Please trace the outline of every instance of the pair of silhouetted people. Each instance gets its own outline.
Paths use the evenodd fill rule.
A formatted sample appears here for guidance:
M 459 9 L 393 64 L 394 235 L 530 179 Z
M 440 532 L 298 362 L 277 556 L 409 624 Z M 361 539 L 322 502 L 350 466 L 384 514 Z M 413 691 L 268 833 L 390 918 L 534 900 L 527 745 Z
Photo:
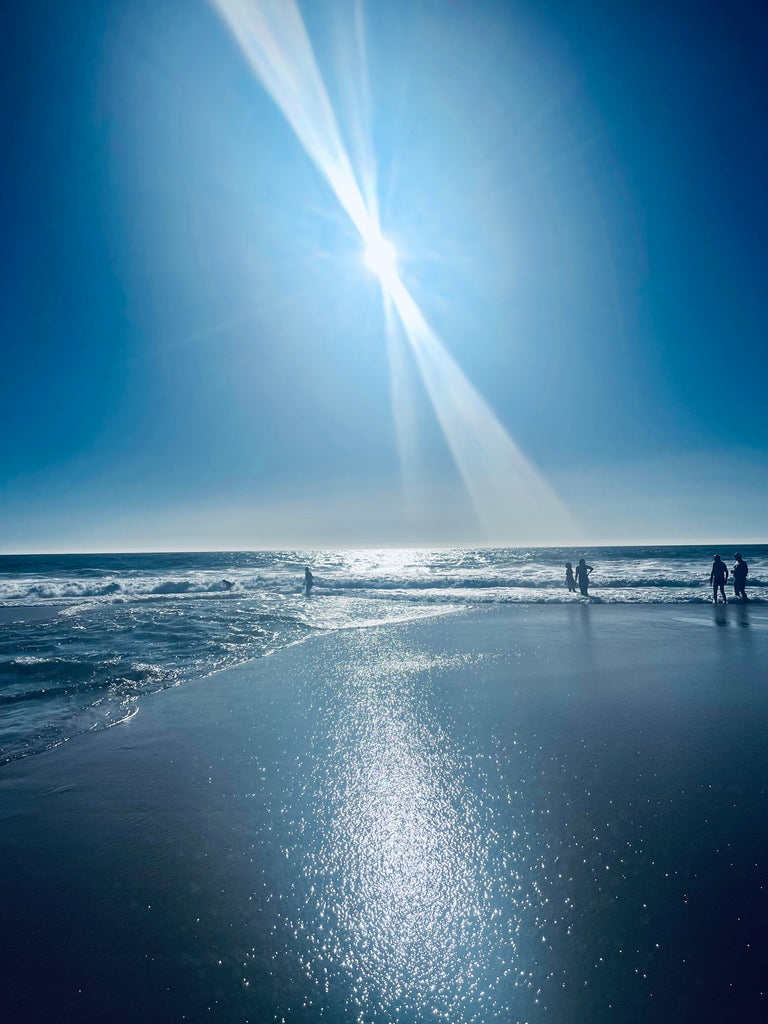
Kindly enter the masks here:
M 724 586 L 729 576 L 729 571 L 719 554 L 715 554 L 709 581 L 713 588 L 713 597 L 714 603 L 718 604 L 718 592 L 722 597 L 723 603 L 727 603 Z M 744 601 L 748 600 L 745 590 L 746 580 L 748 573 L 748 565 L 738 551 L 735 555 L 736 563 L 732 571 L 733 584 L 735 597 L 740 598 Z
M 589 574 L 593 571 L 593 567 L 586 565 L 584 558 L 581 558 L 578 563 L 574 574 L 571 562 L 566 562 L 566 585 L 570 593 L 576 591 L 576 584 L 578 584 L 582 596 L 588 597 Z

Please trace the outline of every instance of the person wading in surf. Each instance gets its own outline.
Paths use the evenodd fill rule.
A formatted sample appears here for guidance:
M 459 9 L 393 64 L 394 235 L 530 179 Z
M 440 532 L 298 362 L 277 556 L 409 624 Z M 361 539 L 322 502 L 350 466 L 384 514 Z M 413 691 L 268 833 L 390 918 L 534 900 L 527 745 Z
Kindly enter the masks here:
M 305 595 L 308 596 L 310 595 L 314 582 L 314 578 L 312 573 L 309 568 L 310 567 L 305 567 L 304 587 Z
M 715 554 L 709 581 L 713 588 L 713 600 L 716 605 L 718 602 L 718 589 L 723 599 L 723 603 L 727 603 L 727 600 L 724 589 L 724 585 L 728 578 L 729 572 L 727 567 L 721 559 L 719 554 Z
M 576 588 L 572 566 L 572 562 L 566 562 L 565 565 L 566 569 L 565 580 L 566 586 L 569 592 L 575 592 Z
M 732 573 L 734 592 L 734 596 L 745 601 L 749 600 L 745 591 L 746 580 L 748 573 L 748 566 L 742 557 L 741 552 L 735 554 L 736 563 L 733 568 Z
M 582 596 L 588 597 L 589 576 L 593 570 L 593 567 L 586 565 L 584 558 L 580 558 L 575 571 L 575 580 L 579 587 Z

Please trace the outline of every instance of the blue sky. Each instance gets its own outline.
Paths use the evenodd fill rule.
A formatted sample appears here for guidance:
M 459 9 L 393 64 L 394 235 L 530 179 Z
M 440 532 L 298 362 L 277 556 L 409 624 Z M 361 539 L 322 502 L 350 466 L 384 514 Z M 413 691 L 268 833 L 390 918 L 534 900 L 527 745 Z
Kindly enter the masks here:
M 765 541 L 768 429 L 762 397 L 768 366 L 764 247 L 767 236 L 766 19 L 759 6 L 667 3 L 508 3 L 375 0 L 363 5 L 365 76 L 353 44 L 349 4 L 324 0 L 299 5 L 355 170 L 375 171 L 382 228 L 399 249 L 399 273 L 429 326 L 538 473 L 558 493 L 573 518 L 569 537 L 543 527 L 530 507 L 490 537 L 484 532 L 414 363 L 407 368 L 408 433 L 417 482 L 406 495 L 398 450 L 381 288 L 361 260 L 361 240 L 324 178 L 250 66 L 218 9 L 205 2 L 30 2 L 8 9 L 3 47 L 3 234 L 8 260 L 2 280 L 0 551 L 106 550 L 502 542 Z

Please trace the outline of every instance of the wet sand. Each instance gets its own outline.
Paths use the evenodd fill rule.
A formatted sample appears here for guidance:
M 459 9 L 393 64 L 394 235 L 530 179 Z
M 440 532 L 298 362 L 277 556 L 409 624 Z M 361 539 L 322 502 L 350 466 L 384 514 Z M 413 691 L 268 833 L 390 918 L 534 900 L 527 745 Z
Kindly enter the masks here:
M 574 606 L 519 607 L 331 634 L 227 672 L 146 698 L 132 721 L 0 769 L 2 955 L 4 1020 L 382 1022 L 663 1022 L 768 1019 L 765 978 L 768 955 L 768 610 L 746 606 Z

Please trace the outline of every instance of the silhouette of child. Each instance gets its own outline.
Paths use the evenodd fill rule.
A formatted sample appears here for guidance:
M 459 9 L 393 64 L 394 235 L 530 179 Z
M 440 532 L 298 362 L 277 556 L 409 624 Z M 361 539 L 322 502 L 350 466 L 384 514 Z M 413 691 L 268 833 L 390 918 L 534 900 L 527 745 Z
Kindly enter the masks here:
M 565 565 L 566 570 L 565 579 L 566 586 L 569 592 L 575 592 L 576 588 L 574 576 L 571 562 L 567 562 Z

